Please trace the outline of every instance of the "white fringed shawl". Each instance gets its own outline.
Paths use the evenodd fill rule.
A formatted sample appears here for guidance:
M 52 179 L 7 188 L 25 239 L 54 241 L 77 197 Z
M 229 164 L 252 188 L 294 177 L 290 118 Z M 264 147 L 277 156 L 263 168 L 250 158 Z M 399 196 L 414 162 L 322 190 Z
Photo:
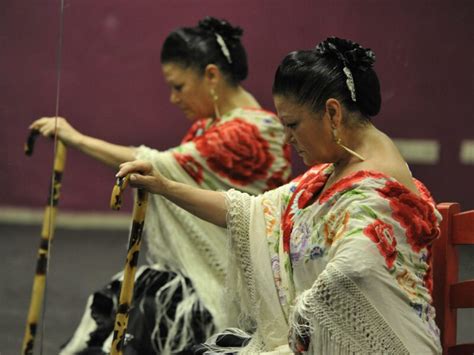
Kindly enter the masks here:
M 321 195 L 313 204 L 303 207 L 298 204 L 299 195 L 292 199 L 299 182 L 294 182 L 255 198 L 237 191 L 228 191 L 229 216 L 228 227 L 230 231 L 235 255 L 229 267 L 229 287 L 242 304 L 242 314 L 246 325 L 255 324 L 257 329 L 254 341 L 240 353 L 270 352 L 285 353 L 284 348 L 290 353 L 288 346 L 288 333 L 293 337 L 306 332 L 310 334 L 309 354 L 351 354 L 355 353 L 418 354 L 440 354 L 439 332 L 434 322 L 434 312 L 429 291 L 430 281 L 429 244 L 438 232 L 439 214 L 427 196 L 419 197 L 388 176 L 372 172 L 360 172 L 344 179 Z M 284 251 L 282 225 L 289 202 L 293 223 L 289 253 Z M 307 174 L 330 176 L 332 166 L 314 167 Z
M 263 110 L 239 108 L 230 112 L 214 123 L 209 120 L 197 122 L 190 131 L 186 142 L 175 148 L 162 152 L 142 146 L 137 149 L 136 159 L 149 161 L 165 176 L 175 181 L 202 188 L 217 190 L 225 190 L 233 188 L 253 194 L 258 194 L 272 186 L 275 182 L 287 180 L 290 174 L 290 166 L 283 147 L 284 137 L 283 128 L 274 114 Z M 145 222 L 145 239 L 148 249 L 148 261 L 155 267 L 178 272 L 191 279 L 199 298 L 210 312 L 218 329 L 237 325 L 238 310 L 235 304 L 223 304 L 225 275 L 228 239 L 224 229 L 199 219 L 160 196 L 152 195 L 150 199 Z M 226 158 L 227 170 L 225 165 L 219 170 L 214 166 L 221 163 L 220 158 Z M 197 147 L 199 142 L 208 149 L 205 156 Z M 203 122 L 204 126 L 197 126 Z

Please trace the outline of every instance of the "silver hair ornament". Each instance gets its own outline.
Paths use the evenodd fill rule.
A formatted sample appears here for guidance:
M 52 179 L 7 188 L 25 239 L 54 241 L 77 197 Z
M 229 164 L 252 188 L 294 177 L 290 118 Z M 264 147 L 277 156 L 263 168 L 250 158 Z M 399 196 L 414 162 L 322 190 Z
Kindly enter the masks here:
M 347 66 L 344 66 L 343 71 L 346 76 L 346 83 L 348 88 L 350 92 L 352 101 L 356 102 L 356 96 L 354 80 L 352 74 L 350 70 Z
M 231 56 L 228 48 L 222 36 L 217 33 L 215 33 L 216 39 L 220 47 L 222 52 L 226 58 L 229 63 L 231 64 L 232 62 Z

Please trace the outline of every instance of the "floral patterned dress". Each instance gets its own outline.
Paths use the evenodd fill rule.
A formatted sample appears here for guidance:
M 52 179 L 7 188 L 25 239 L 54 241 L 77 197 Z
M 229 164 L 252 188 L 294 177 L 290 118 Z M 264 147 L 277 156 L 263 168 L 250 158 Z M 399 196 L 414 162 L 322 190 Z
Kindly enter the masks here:
M 439 215 L 427 189 L 419 182 L 415 180 L 419 195 L 412 192 L 394 179 L 380 172 L 360 171 L 343 178 L 320 194 L 334 168 L 332 165 L 318 165 L 288 184 L 257 197 L 252 197 L 237 191 L 228 191 L 229 209 L 229 228 L 231 232 L 233 258 L 228 272 L 235 285 L 245 285 L 232 290 L 242 302 L 243 327 L 256 327 L 257 331 L 242 353 L 270 352 L 281 353 L 306 350 L 311 354 L 395 353 L 430 354 L 440 353 L 439 332 L 434 320 L 435 315 L 431 297 L 432 283 L 430 245 L 439 233 Z
M 134 295 L 134 306 L 130 312 L 128 344 L 125 348 L 125 353 L 136 354 L 190 352 L 190 346 L 205 340 L 214 330 L 236 325 L 239 312 L 237 304 L 229 306 L 222 303 L 228 241 L 225 229 L 213 225 L 193 216 L 160 196 L 152 195 L 149 201 L 144 231 L 150 266 L 138 269 Z M 194 123 L 180 145 L 165 151 L 159 151 L 143 146 L 138 148 L 136 158 L 149 161 L 165 176 L 172 180 L 207 189 L 218 190 L 237 189 L 254 195 L 287 183 L 291 171 L 289 146 L 284 145 L 284 130 L 275 114 L 261 109 L 237 108 L 218 119 L 200 119 Z M 114 312 L 120 286 L 119 274 L 104 289 L 91 296 L 84 317 L 75 334 L 63 350 L 63 355 L 94 349 L 99 353 L 108 352 L 112 336 Z

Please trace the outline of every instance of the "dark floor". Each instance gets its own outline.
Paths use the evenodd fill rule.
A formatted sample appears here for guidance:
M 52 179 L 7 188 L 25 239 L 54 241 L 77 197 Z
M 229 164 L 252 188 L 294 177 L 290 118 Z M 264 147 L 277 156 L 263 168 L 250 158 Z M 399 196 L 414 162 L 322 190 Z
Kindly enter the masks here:
M 103 285 L 113 274 L 122 269 L 125 258 L 125 249 L 128 233 L 124 231 L 80 231 L 63 229 L 56 231 L 52 252 L 46 304 L 46 319 L 42 354 L 47 355 L 57 354 L 60 346 L 72 333 L 81 316 L 88 294 Z M 29 303 L 39 237 L 40 227 L 0 225 L 0 242 L 1 240 L 0 257 L 3 266 L 0 275 L 0 355 L 10 355 L 19 354 L 24 331 L 27 310 Z M 458 341 L 474 341 L 474 310 L 460 310 L 459 315 Z M 460 275 L 461 279 L 474 278 L 474 247 L 461 249 L 461 266 Z M 40 338 L 38 335 L 34 354 L 40 354 Z M 146 259 L 143 252 L 140 260 Z
M 50 269 L 47 285 L 45 328 L 43 339 L 43 355 L 57 354 L 60 345 L 68 339 L 80 319 L 88 294 L 101 286 L 114 274 L 124 267 L 128 231 L 81 231 L 57 229 L 51 254 Z M 20 353 L 34 273 L 40 231 L 39 227 L 12 226 L 0 225 L 0 238 L 1 242 L 0 257 L 3 266 L 0 275 L 0 355 L 11 355 Z M 36 354 L 40 354 L 40 335 L 38 335 L 35 343 Z

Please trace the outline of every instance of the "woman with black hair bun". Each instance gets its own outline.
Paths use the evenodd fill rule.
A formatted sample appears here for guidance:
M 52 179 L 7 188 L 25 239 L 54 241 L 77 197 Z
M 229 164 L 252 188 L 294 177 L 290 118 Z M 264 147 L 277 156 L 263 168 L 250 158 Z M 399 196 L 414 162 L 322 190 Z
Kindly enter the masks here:
M 274 103 L 286 131 L 286 140 L 293 145 L 310 169 L 306 173 L 287 184 L 258 196 L 253 196 L 234 190 L 226 192 L 204 191 L 170 181 L 148 163 L 138 161 L 122 164 L 118 177 L 132 172 L 131 184 L 163 196 L 205 220 L 228 229 L 230 243 L 227 274 L 233 282 L 228 287 L 230 292 L 241 304 L 241 329 L 230 329 L 215 335 L 198 350 L 202 353 L 283 354 L 299 353 L 328 355 L 345 354 L 441 354 L 439 331 L 435 322 L 435 311 L 432 305 L 431 243 L 439 234 L 440 215 L 426 187 L 412 176 L 408 166 L 391 140 L 371 123 L 381 106 L 380 84 L 373 67 L 375 54 L 352 41 L 331 37 L 320 43 L 315 49 L 292 52 L 285 57 L 276 72 L 273 88 Z
M 161 171 L 169 179 L 204 189 L 225 190 L 232 188 L 252 194 L 257 194 L 285 183 L 290 175 L 289 146 L 284 144 L 284 129 L 275 114 L 262 109 L 255 99 L 241 84 L 248 74 L 246 52 L 240 40 L 243 32 L 226 21 L 208 17 L 199 22 L 198 26 L 179 28 L 168 35 L 162 47 L 161 60 L 163 75 L 171 90 L 170 101 L 181 109 L 193 124 L 179 146 L 161 152 L 144 146 L 136 147 L 116 145 L 79 133 L 64 119 L 58 119 L 57 135 L 67 146 L 75 148 L 99 161 L 117 169 L 121 163 L 135 159 L 145 160 Z M 155 196 L 150 200 L 144 228 L 150 266 L 138 269 L 123 354 L 156 354 L 188 353 L 192 344 L 203 342 L 212 332 L 231 326 L 237 326 L 238 303 L 224 307 L 221 302 L 226 281 L 226 230 L 195 217 L 159 196 Z M 121 280 L 118 274 L 107 286 L 90 297 L 83 317 L 75 333 L 62 350 L 61 354 L 101 354 L 109 352 Z M 30 129 L 37 129 L 45 136 L 51 136 L 55 129 L 55 118 L 41 118 L 32 123 Z

